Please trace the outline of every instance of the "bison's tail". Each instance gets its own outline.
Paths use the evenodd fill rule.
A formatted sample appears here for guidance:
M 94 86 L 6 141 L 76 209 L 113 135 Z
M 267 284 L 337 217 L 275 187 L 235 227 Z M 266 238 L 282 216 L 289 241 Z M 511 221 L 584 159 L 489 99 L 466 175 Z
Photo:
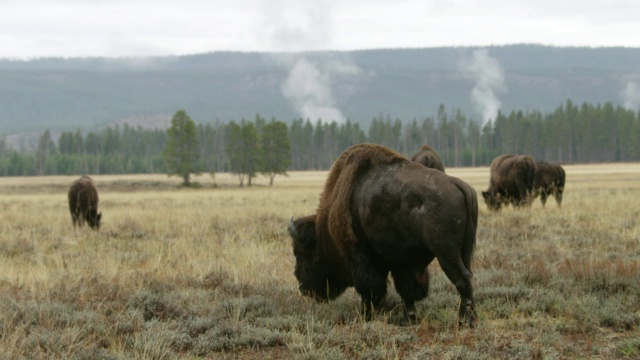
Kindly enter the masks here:
M 476 240 L 476 235 L 478 216 L 478 208 L 477 195 L 474 189 L 466 183 L 461 182 L 456 184 L 464 196 L 466 205 L 467 218 L 462 249 L 462 259 L 465 266 L 470 273 L 471 271 L 471 261 L 475 246 Z

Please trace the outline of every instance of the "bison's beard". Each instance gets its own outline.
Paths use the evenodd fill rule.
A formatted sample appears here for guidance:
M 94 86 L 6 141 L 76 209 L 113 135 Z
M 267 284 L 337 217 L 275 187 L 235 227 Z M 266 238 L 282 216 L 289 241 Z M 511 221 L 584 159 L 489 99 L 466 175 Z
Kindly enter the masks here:
M 101 213 L 97 213 L 94 209 L 88 215 L 87 220 L 89 225 L 92 229 L 99 230 L 100 226 Z
M 299 289 L 302 295 L 309 297 L 313 299 L 317 302 L 325 302 L 330 300 L 329 295 L 329 290 L 321 287 L 307 287 L 305 283 L 300 283 Z
M 501 205 L 501 201 L 499 195 L 495 193 L 491 192 L 482 192 L 483 197 L 486 204 L 489 210 L 497 211 L 500 210 Z
M 327 280 L 325 286 L 306 287 L 304 283 L 300 283 L 299 289 L 302 295 L 309 297 L 313 299 L 317 302 L 326 302 L 334 299 L 343 293 L 345 289 L 341 289 L 331 286 Z
M 298 258 L 295 269 L 294 274 L 299 283 L 299 290 L 303 296 L 310 297 L 319 302 L 327 301 L 329 297 L 328 284 L 326 277 L 310 259 L 308 260 Z
M 296 264 L 294 274 L 299 283 L 299 289 L 302 295 L 312 298 L 318 302 L 325 302 L 334 299 L 344 292 L 348 285 L 343 284 L 339 281 L 332 280 L 330 276 L 315 263 L 310 259 L 302 259 L 298 258 Z

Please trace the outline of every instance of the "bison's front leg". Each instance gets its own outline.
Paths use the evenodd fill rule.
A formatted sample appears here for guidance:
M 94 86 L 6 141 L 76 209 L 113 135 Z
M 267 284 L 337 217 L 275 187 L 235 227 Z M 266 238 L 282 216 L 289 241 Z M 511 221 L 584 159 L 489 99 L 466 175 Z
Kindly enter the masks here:
M 374 308 L 378 308 L 386 294 L 387 288 L 387 281 L 388 270 L 384 268 L 381 264 L 377 264 L 368 256 L 362 251 L 357 251 L 352 254 L 351 268 L 353 281 L 357 292 L 361 295 L 362 302 L 361 305 L 361 310 L 367 321 L 371 320 Z
M 514 202 L 515 207 L 531 207 L 534 199 L 534 195 L 532 191 L 533 190 L 527 183 L 525 179 L 520 178 L 516 182 L 515 187 L 515 191 L 513 195 L 518 197 L 515 203 Z
M 543 207 L 545 207 L 547 199 L 547 194 L 546 190 L 543 190 L 540 195 L 541 197 L 541 202 Z
M 427 296 L 429 285 L 429 275 L 426 269 L 426 266 L 419 269 L 413 269 L 407 266 L 402 266 L 393 268 L 391 272 L 394 280 L 395 288 L 403 300 L 405 320 L 410 324 L 414 324 L 418 323 L 417 312 L 415 305 L 415 301 L 423 299 Z

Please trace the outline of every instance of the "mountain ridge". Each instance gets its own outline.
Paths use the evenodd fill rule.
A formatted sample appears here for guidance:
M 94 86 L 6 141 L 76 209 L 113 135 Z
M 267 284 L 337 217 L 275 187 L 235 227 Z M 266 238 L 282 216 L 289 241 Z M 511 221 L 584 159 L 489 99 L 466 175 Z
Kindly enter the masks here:
M 640 83 L 640 48 L 610 47 L 557 47 L 529 44 L 479 47 L 451 47 L 308 52 L 304 53 L 216 52 L 195 55 L 140 58 L 48 58 L 25 60 L 0 59 L 0 135 L 48 129 L 90 131 L 132 118 L 166 118 L 182 108 L 197 122 L 227 121 L 253 118 L 258 113 L 267 118 L 275 117 L 286 122 L 302 117 L 302 103 L 317 94 L 305 92 L 314 81 L 329 88 L 328 106 L 340 111 L 344 116 L 366 128 L 373 117 L 382 115 L 409 121 L 435 115 L 439 104 L 443 104 L 449 109 L 460 109 L 469 117 L 480 120 L 482 116 L 471 100 L 471 92 L 478 81 L 461 70 L 461 63 L 469 60 L 477 49 L 486 49 L 488 56 L 496 61 L 504 76 L 504 90 L 494 89 L 502 111 L 523 110 L 551 111 L 569 99 L 578 104 L 585 102 L 625 104 L 624 89 L 631 82 Z M 294 76 L 299 59 L 305 59 L 319 74 L 315 77 L 301 77 L 298 86 L 293 86 L 287 97 L 284 90 Z

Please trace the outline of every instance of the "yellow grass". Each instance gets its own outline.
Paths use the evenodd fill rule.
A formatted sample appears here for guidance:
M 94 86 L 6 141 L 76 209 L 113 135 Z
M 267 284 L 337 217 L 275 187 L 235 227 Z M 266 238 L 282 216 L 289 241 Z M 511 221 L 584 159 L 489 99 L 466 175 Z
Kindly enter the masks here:
M 566 165 L 567 181 L 562 209 L 550 198 L 545 210 L 537 200 L 531 209 L 489 212 L 480 198 L 480 223 L 473 269 L 480 324 L 476 329 L 456 329 L 457 292 L 435 264 L 431 265 L 432 283 L 429 299 L 420 303 L 420 326 L 399 326 L 398 296 L 390 288 L 390 311 L 366 324 L 357 313 L 359 299 L 352 289 L 330 304 L 315 304 L 299 295 L 293 272 L 294 260 L 286 230 L 289 218 L 314 213 L 327 172 L 291 172 L 288 177 L 276 177 L 273 188 L 263 176 L 255 180 L 253 188 L 237 188 L 238 178 L 230 174 L 203 175 L 192 179 L 203 187 L 196 189 L 179 188 L 180 179 L 157 175 L 92 175 L 99 191 L 103 223 L 100 232 L 72 228 L 65 191 L 76 176 L 13 178 L 0 179 L 0 358 L 62 358 L 73 357 L 134 358 L 217 357 L 263 358 L 444 357 L 591 357 L 608 358 L 640 356 L 640 341 L 637 336 L 640 319 L 640 206 L 640 164 L 602 164 L 594 165 Z M 488 167 L 447 169 L 447 173 L 469 182 L 479 192 L 488 185 Z

